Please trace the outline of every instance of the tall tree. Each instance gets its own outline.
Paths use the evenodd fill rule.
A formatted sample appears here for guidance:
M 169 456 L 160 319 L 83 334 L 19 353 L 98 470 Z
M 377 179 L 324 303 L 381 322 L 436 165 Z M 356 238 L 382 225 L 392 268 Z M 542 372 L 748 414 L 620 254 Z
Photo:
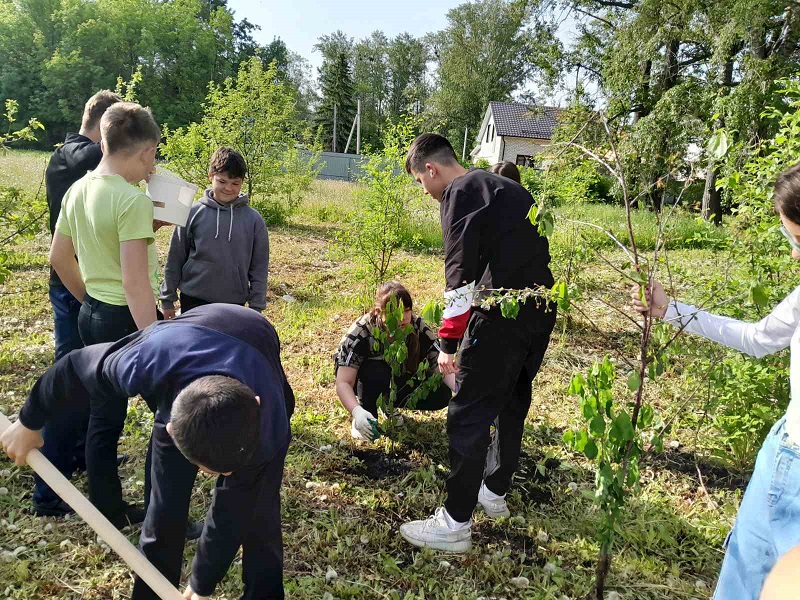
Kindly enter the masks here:
M 528 17 L 526 2 L 514 0 L 475 0 L 458 6 L 447 13 L 447 28 L 428 37 L 437 65 L 436 92 L 431 96 L 430 117 L 453 138 L 460 138 L 467 126 L 473 133 L 480 123 L 488 102 L 496 100 L 507 100 L 529 77 L 530 35 L 526 28 Z
M 315 124 L 321 132 L 321 137 L 324 148 L 340 152 L 344 150 L 351 123 L 356 111 L 355 91 L 349 55 L 343 50 L 339 49 L 329 58 L 327 54 L 320 69 L 320 77 L 321 99 L 315 115 Z M 334 112 L 336 123 L 336 131 L 334 143 Z
M 356 43 L 353 49 L 354 75 L 355 92 L 356 96 L 361 102 L 361 131 L 362 143 L 377 149 L 381 144 L 382 132 L 386 121 L 387 107 L 390 79 L 387 53 L 389 42 L 384 33 L 380 31 L 374 31 L 371 36 Z M 349 131 L 351 123 L 345 123 Z
M 427 46 L 420 40 L 407 33 L 403 33 L 392 39 L 387 50 L 388 69 L 390 74 L 387 114 L 389 119 L 393 122 L 397 122 L 402 114 L 418 114 L 424 110 L 424 104 L 430 94 L 426 81 L 426 66 L 429 56 Z

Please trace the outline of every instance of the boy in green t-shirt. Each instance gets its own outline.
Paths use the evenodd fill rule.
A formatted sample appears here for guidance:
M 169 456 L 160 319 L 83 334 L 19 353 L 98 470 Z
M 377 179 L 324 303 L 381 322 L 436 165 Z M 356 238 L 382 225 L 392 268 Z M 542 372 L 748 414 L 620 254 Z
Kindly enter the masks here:
M 109 107 L 100 120 L 101 148 L 104 155 L 98 166 L 72 185 L 64 197 L 50 252 L 50 263 L 71 294 L 82 301 L 78 322 L 81 339 L 87 345 L 116 341 L 157 320 L 156 299 L 158 267 L 154 233 L 153 207 L 151 200 L 136 185 L 155 171 L 156 148 L 160 138 L 160 130 L 148 109 L 134 103 L 121 102 Z M 111 501 L 107 506 L 98 506 L 117 526 L 142 521 L 144 510 Z M 90 423 L 90 434 L 120 438 L 121 427 Z M 87 468 L 90 472 L 103 466 L 89 464 Z M 104 458 L 114 461 L 115 455 Z

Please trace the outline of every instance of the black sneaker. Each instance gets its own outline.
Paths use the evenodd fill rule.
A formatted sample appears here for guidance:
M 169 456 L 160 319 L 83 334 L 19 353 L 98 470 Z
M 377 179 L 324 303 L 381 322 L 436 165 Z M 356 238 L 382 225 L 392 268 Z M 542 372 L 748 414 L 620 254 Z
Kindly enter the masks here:
M 194 521 L 188 523 L 186 531 L 186 540 L 193 541 L 199 539 L 202 533 L 204 526 L 204 521 Z
M 129 526 L 141 524 L 144 520 L 145 516 L 145 509 L 139 506 L 126 504 L 123 512 L 116 517 L 109 519 L 116 528 L 121 530 Z
M 34 501 L 32 509 L 35 515 L 41 517 L 63 517 L 74 512 L 74 510 L 65 502 L 60 498 L 56 498 L 55 500 L 40 502 Z

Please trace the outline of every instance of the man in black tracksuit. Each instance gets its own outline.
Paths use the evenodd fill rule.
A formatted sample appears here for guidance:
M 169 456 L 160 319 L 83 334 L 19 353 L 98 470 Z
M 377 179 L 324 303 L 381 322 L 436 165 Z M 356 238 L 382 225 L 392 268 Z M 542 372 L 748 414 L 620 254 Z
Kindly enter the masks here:
M 400 531 L 404 538 L 415 545 L 460 552 L 471 548 L 471 515 L 477 504 L 491 517 L 510 516 L 505 497 L 518 464 L 525 419 L 530 406 L 533 379 L 541 365 L 555 321 L 555 306 L 539 298 L 530 298 L 521 306 L 516 319 L 503 318 L 498 307 L 488 310 L 479 307 L 480 300 L 494 290 L 551 288 L 554 282 L 548 266 L 550 259 L 548 243 L 526 217 L 534 201 L 527 189 L 508 179 L 480 170 L 468 171 L 458 163 L 449 141 L 436 134 L 422 134 L 411 144 L 405 167 L 432 197 L 439 201 L 445 251 L 446 288 L 444 318 L 439 333 L 442 348 L 438 363 L 443 374 L 456 373 L 457 392 L 449 404 L 447 423 L 451 472 L 447 482 L 447 500 L 430 519 L 403 524 Z M 496 430 L 490 445 L 490 429 L 493 423 Z
M 18 420 L 0 439 L 11 458 L 23 456 L 36 444 L 37 430 L 62 412 L 91 406 L 87 451 L 90 500 L 107 514 L 123 501 L 115 459 L 117 442 L 125 420 L 128 398 L 141 394 L 156 411 L 152 442 L 152 492 L 140 539 L 141 552 L 175 585 L 179 584 L 190 498 L 198 468 L 220 474 L 192 567 L 190 586 L 196 597 L 209 597 L 226 573 L 239 547 L 243 547 L 244 600 L 283 598 L 280 511 L 280 484 L 290 435 L 289 422 L 295 399 L 280 362 L 279 340 L 271 324 L 257 312 L 237 305 L 214 304 L 200 307 L 173 320 L 156 323 L 117 342 L 98 344 L 77 350 L 62 358 L 36 382 Z M 206 459 L 188 453 L 172 428 L 179 403 L 187 404 L 180 395 L 210 376 L 220 376 L 247 386 L 261 403 L 251 420 L 259 437 L 252 450 L 236 467 L 213 467 L 217 445 L 210 448 Z M 206 416 L 212 432 L 229 426 L 229 415 L 218 410 Z M 131 596 L 135 600 L 158 598 L 138 577 Z M 193 427 L 204 420 L 193 415 L 185 420 Z M 238 449 L 238 429 L 229 435 Z
M 50 158 L 45 174 L 46 193 L 49 212 L 49 225 L 52 236 L 60 213 L 63 198 L 69 188 L 89 171 L 96 168 L 102 157 L 100 142 L 100 119 L 108 107 L 122 100 L 119 95 L 104 89 L 91 97 L 86 103 L 79 133 L 68 133 L 63 144 L 56 149 Z M 41 451 L 68 479 L 76 467 L 83 468 L 85 464 L 83 443 L 88 419 L 88 413 L 74 412 L 50 423 L 44 433 L 45 445 Z M 78 315 L 82 299 L 75 299 L 60 280 L 55 271 L 51 266 L 49 281 L 49 297 L 53 312 L 56 361 L 73 350 L 84 347 L 78 331 Z M 62 516 L 73 511 L 36 475 L 33 499 L 34 512 L 41 516 Z

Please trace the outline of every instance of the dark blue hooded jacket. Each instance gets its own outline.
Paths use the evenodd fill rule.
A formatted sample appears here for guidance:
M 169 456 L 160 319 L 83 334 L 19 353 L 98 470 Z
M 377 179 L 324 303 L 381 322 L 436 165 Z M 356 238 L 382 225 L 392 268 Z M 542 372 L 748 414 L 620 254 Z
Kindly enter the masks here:
M 140 394 L 167 422 L 173 400 L 181 390 L 197 378 L 209 375 L 224 375 L 236 379 L 251 388 L 261 399 L 261 450 L 252 458 L 256 462 L 268 461 L 287 446 L 289 439 L 289 418 L 294 407 L 294 397 L 280 362 L 280 349 L 278 337 L 272 325 L 257 312 L 236 305 L 214 304 L 199 307 L 173 320 L 159 322 L 113 343 L 93 345 L 70 353 L 57 362 L 36 382 L 20 415 L 21 423 L 31 429 L 41 429 L 48 418 L 57 416 L 59 411 L 75 406 L 85 406 L 92 398 L 112 394 L 126 399 Z

